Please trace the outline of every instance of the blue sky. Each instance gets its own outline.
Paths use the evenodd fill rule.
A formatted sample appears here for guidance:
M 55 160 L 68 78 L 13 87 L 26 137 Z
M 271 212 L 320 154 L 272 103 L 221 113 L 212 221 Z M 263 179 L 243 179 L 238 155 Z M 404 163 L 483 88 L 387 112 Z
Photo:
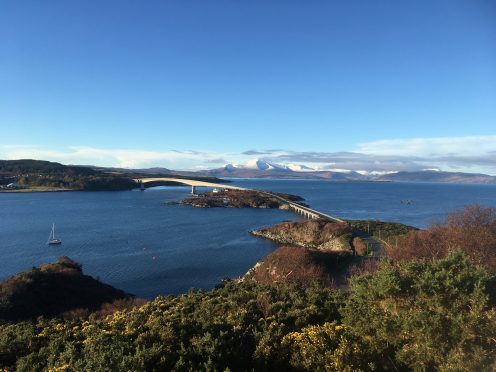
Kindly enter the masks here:
M 383 156 L 417 162 L 418 167 L 437 167 L 448 170 L 483 171 L 496 175 L 496 3 L 492 0 L 362 1 L 78 1 L 25 1 L 0 2 L 0 158 L 33 157 L 70 163 L 133 166 L 165 166 L 178 169 L 222 166 L 223 162 L 243 162 L 256 154 L 276 160 L 312 163 L 309 153 L 324 154 L 314 163 L 321 167 L 340 167 L 337 154 L 344 152 L 364 154 L 369 160 L 368 169 Z M 265 154 L 245 153 L 252 149 Z M 291 160 L 280 157 L 291 153 Z

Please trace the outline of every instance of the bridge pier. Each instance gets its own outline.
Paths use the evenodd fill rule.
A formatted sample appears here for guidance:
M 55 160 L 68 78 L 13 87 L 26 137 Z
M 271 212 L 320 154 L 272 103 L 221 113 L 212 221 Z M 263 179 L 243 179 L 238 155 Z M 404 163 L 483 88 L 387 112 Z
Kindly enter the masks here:
M 315 213 L 299 207 L 295 205 L 290 205 L 290 208 L 297 214 L 307 219 L 317 219 L 321 217 L 319 215 Z

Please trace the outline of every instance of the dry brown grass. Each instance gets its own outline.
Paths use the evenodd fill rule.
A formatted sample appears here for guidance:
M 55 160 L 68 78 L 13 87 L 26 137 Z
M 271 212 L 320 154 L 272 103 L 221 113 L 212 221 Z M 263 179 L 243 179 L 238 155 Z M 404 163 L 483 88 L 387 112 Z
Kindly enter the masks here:
M 496 273 L 496 208 L 484 207 L 477 205 L 470 205 L 460 211 L 450 214 L 445 221 L 434 225 L 426 230 L 413 231 L 398 241 L 397 245 L 386 249 L 387 256 L 395 261 L 416 259 L 421 258 L 436 259 L 445 257 L 450 251 L 459 250 L 467 254 L 472 261 L 485 267 L 491 271 Z
M 363 256 L 367 254 L 367 247 L 363 240 L 359 237 L 354 237 L 352 243 L 353 247 L 357 256 Z
M 252 275 L 252 279 L 261 284 L 267 284 L 295 282 L 305 284 L 314 281 L 329 282 L 329 278 L 324 267 L 316 261 L 309 250 L 297 247 L 281 247 L 266 257 L 263 263 L 254 269 Z

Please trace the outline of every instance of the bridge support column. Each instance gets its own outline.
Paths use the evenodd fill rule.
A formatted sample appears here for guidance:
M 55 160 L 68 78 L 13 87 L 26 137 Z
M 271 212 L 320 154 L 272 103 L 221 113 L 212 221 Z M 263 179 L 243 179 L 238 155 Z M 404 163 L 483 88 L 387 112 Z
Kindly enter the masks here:
M 192 187 L 191 192 L 192 195 L 196 195 L 196 186 L 190 186 Z

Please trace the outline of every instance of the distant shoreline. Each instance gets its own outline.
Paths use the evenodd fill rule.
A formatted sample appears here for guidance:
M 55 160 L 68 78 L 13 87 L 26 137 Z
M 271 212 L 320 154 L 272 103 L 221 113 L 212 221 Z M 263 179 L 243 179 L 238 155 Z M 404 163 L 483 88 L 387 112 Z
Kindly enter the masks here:
M 38 193 L 45 192 L 62 192 L 81 191 L 85 191 L 83 190 L 71 189 L 61 188 L 39 187 L 35 188 L 15 189 L 7 190 L 9 189 L 4 189 L 0 190 L 0 193 L 35 193 L 40 192 Z
M 349 183 L 375 183 L 382 184 L 380 183 L 414 184 L 426 184 L 449 185 L 453 185 L 464 186 L 468 185 L 489 186 L 496 186 L 494 183 L 476 182 L 452 182 L 430 181 L 407 181 L 375 180 L 345 181 L 335 181 L 322 179 L 286 178 L 268 178 L 244 177 L 242 178 L 232 177 L 221 179 L 228 182 L 242 180 L 267 181 L 316 181 L 334 183 L 340 183 L 344 184 Z M 74 189 L 47 187 L 41 186 L 39 187 L 35 187 L 19 189 L 0 189 L 0 194 L 5 193 L 35 193 L 58 192 L 71 192 L 108 191 L 110 192 L 115 191 L 129 191 L 136 190 L 137 188 L 121 190 L 96 190 Z M 164 184 L 162 185 L 157 185 L 157 187 L 161 186 L 165 187 L 174 186 L 178 185 L 168 185 Z

